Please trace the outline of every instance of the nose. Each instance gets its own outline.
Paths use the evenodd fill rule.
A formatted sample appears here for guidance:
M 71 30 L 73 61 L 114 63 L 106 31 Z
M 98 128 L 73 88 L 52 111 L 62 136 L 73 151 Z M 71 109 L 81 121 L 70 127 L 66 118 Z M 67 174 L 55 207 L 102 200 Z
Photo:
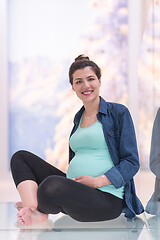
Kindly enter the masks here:
M 83 83 L 83 87 L 89 87 L 90 85 L 89 86 L 89 81 L 85 80 Z

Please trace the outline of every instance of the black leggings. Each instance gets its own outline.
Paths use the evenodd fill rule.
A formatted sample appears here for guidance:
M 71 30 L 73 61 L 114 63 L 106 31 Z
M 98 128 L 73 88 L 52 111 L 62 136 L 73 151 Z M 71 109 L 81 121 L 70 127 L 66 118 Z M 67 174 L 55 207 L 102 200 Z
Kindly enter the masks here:
M 38 185 L 37 197 L 38 201 L 38 210 L 44 213 L 49 214 L 56 214 L 60 212 L 64 213 L 68 215 L 77 221 L 86 222 L 102 221 L 117 218 L 121 214 L 123 206 L 123 200 L 111 194 L 90 187 L 67 178 L 65 173 L 56 168 L 32 153 L 25 151 L 18 151 L 12 156 L 11 163 L 11 169 L 14 181 L 17 187 L 19 183 L 20 183 L 26 180 L 31 180 L 35 181 Z

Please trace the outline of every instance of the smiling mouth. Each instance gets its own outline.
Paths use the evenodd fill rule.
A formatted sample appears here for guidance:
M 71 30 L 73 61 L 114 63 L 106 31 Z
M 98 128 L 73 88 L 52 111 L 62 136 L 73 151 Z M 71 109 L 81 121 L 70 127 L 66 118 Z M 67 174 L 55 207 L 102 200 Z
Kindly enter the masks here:
M 85 91 L 81 93 L 84 95 L 89 95 L 94 91 L 92 90 L 88 91 Z

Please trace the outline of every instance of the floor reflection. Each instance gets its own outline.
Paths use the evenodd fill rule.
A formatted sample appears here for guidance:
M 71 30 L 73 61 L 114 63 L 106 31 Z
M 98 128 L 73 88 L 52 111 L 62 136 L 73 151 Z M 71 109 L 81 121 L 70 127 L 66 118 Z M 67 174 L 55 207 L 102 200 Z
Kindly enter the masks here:
M 84 239 L 100 240 L 105 238 L 110 239 L 116 239 L 135 240 L 146 239 L 149 233 L 151 238 L 147 238 L 148 239 L 156 239 L 153 233 L 152 235 L 153 225 L 160 229 L 159 222 L 155 222 L 157 218 L 147 219 L 144 214 L 134 220 L 127 220 L 123 214 L 118 218 L 114 220 L 99 222 L 85 223 L 79 222 L 74 220 L 68 216 L 62 214 L 57 216 L 50 215 L 48 220 L 46 222 L 32 225 L 33 226 L 24 226 L 18 223 L 16 217 L 16 210 L 14 207 L 14 203 L 0 203 L 1 220 L 0 221 L 0 239 L 7 240 L 44 240 L 59 239 L 57 240 L 66 239 L 70 240 L 73 239 L 79 240 L 80 239 L 86 240 Z M 146 223 L 148 220 L 148 226 Z M 147 226 L 149 227 L 147 231 Z

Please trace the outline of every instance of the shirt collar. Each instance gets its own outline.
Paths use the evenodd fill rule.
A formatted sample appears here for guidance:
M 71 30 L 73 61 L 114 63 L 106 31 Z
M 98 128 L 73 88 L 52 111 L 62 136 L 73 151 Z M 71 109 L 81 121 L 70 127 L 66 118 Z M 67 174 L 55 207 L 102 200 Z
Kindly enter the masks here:
M 101 96 L 100 98 L 100 104 L 98 112 L 101 113 L 106 114 L 104 115 L 108 114 L 108 108 L 107 103 Z
M 99 113 L 106 114 L 104 115 L 108 114 L 107 107 L 107 103 L 100 95 L 100 104 L 98 112 Z M 82 107 L 77 113 L 75 116 L 74 121 L 75 125 L 77 123 L 79 123 L 79 121 L 85 109 L 83 105 Z

